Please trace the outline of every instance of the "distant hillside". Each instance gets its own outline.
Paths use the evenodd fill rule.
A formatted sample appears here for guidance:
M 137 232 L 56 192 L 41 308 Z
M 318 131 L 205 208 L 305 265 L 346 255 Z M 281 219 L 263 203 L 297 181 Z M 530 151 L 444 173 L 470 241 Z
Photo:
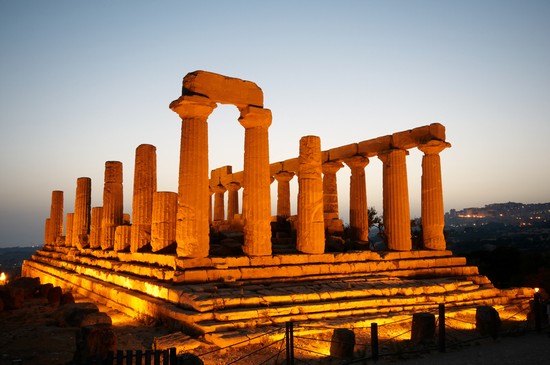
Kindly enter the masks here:
M 24 259 L 28 259 L 39 249 L 41 249 L 41 246 L 36 246 L 34 247 L 20 247 L 0 248 L 0 271 L 5 272 L 8 278 L 13 278 L 21 275 L 21 267 Z

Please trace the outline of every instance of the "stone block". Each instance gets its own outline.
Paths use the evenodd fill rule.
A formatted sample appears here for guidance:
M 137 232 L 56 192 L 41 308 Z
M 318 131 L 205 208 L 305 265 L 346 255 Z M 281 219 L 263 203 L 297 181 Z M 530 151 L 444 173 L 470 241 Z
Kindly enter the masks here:
M 435 334 L 435 315 L 431 313 L 422 312 L 413 314 L 412 326 L 411 335 L 411 342 L 416 345 L 419 344 L 423 344 L 431 342 L 434 338 Z
M 57 286 L 53 287 L 48 293 L 48 297 L 47 297 L 49 305 L 57 306 L 60 304 L 62 296 L 62 291 L 61 287 Z
M 391 147 L 391 135 L 386 135 L 388 136 L 384 136 L 364 141 L 358 143 L 358 154 L 368 157 L 372 157 L 376 156 L 381 152 L 389 150 Z
M 327 151 L 330 160 L 342 160 L 358 154 L 358 145 L 357 143 L 353 143 L 351 144 L 350 144 L 334 148 Z
M 80 332 L 77 333 L 76 340 L 76 351 L 73 361 L 77 364 L 83 364 L 90 360 L 102 359 L 100 361 L 106 361 L 109 352 L 116 352 L 116 337 L 111 325 L 98 325 L 94 326 L 82 327 Z
M 225 104 L 232 104 L 238 107 L 243 107 L 249 105 L 263 107 L 263 92 L 255 83 L 210 72 L 198 70 L 187 74 L 183 79 L 182 88 L 183 86 L 182 95 L 188 95 L 199 94 L 207 97 L 213 102 Z
M 493 307 L 489 306 L 480 306 L 476 308 L 476 330 L 483 336 L 490 336 L 494 338 L 498 338 L 498 333 L 501 326 L 501 322 L 500 317 L 498 313 Z

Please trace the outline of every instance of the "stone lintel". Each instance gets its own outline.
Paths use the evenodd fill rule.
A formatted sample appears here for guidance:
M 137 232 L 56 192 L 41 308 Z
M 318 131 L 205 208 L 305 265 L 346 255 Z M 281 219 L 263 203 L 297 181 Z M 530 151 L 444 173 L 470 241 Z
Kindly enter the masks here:
M 239 108 L 248 105 L 263 107 L 263 91 L 253 82 L 226 76 L 206 71 L 197 70 L 186 75 L 183 80 L 182 87 L 182 95 L 189 95 L 198 94 L 204 96 L 217 103 L 236 105 Z
M 376 138 L 364 141 L 358 143 L 358 153 L 367 157 L 373 157 L 377 155 L 381 151 L 387 150 L 391 148 L 391 135 L 386 135 L 388 136 L 383 136 Z
M 285 171 L 283 167 L 283 162 L 276 162 L 270 164 L 270 174 L 273 176 L 277 174 L 277 173 L 281 171 Z
M 358 145 L 359 144 L 355 143 L 350 144 L 334 148 L 327 151 L 326 159 L 321 161 L 324 162 L 331 160 L 342 160 L 346 158 L 358 154 Z
M 232 166 L 224 166 L 211 170 L 210 179 L 216 182 L 215 185 L 223 181 L 221 180 L 228 175 L 232 174 Z

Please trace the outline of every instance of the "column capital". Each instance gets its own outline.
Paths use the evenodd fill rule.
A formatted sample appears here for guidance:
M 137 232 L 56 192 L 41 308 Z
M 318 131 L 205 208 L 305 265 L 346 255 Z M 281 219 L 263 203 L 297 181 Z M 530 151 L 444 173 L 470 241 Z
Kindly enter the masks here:
M 209 99 L 209 98 L 197 95 L 185 95 L 171 102 L 169 106 L 171 110 L 175 112 L 183 119 L 200 117 L 206 119 L 212 112 L 217 106 L 217 104 Z
M 243 127 L 246 128 L 263 127 L 267 129 L 271 125 L 272 119 L 272 115 L 271 110 L 249 105 L 240 110 L 240 116 L 238 120 Z
M 274 178 L 279 182 L 283 181 L 284 182 L 289 182 L 295 175 L 295 173 L 294 172 L 284 171 L 280 171 L 274 175 Z
M 339 160 L 332 160 L 330 161 L 324 162 L 322 165 L 322 170 L 323 174 L 335 174 L 344 166 L 342 162 Z
M 409 154 L 408 150 L 398 148 L 394 148 L 392 149 L 386 150 L 379 153 L 377 156 L 383 163 L 386 163 L 388 161 L 388 157 L 390 154 L 401 153 L 401 152 L 405 154 L 405 156 L 409 155 Z
M 366 157 L 361 155 L 356 155 L 349 158 L 344 159 L 344 163 L 351 169 L 359 169 L 364 168 L 368 165 L 369 161 L 370 160 Z
M 430 141 L 424 144 L 419 145 L 418 148 L 421 151 L 426 155 L 436 155 L 446 148 L 450 148 L 451 144 L 447 142 L 438 140 L 430 140 Z
M 225 184 L 226 189 L 230 191 L 237 191 L 241 188 L 241 184 L 238 182 L 232 182 Z
M 218 194 L 222 194 L 226 192 L 227 190 L 225 186 L 221 184 L 219 184 L 217 185 L 210 187 L 210 188 L 214 193 Z

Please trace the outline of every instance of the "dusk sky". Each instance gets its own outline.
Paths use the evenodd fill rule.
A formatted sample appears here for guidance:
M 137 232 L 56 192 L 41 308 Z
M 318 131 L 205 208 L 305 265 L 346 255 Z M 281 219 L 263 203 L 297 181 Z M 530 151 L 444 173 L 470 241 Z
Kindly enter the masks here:
M 298 156 L 299 139 L 306 134 L 320 136 L 323 150 L 437 122 L 444 124 L 451 147 L 441 153 L 445 210 L 511 201 L 527 203 L 550 202 L 550 0 L 400 1 L 54 1 L 0 1 L 0 247 L 43 244 L 44 221 L 49 215 L 52 189 L 65 191 L 65 213 L 73 212 L 77 177 L 92 177 L 92 206 L 102 206 L 104 163 L 110 159 L 124 162 L 124 211 L 130 214 L 135 148 L 144 142 L 157 146 L 158 191 L 177 191 L 181 119 L 167 105 L 181 94 L 181 79 L 190 71 L 205 70 L 255 82 L 264 91 L 264 106 L 274 114 L 270 134 L 270 162 L 274 162 Z M 242 170 L 244 134 L 235 106 L 220 105 L 209 118 L 210 169 L 231 164 L 235 172 Z M 413 149 L 407 159 L 411 217 L 420 217 L 421 152 Z M 374 157 L 366 168 L 368 203 L 382 213 L 382 163 Z M 349 198 L 349 173 L 347 167 L 338 173 L 340 212 L 346 220 Z

